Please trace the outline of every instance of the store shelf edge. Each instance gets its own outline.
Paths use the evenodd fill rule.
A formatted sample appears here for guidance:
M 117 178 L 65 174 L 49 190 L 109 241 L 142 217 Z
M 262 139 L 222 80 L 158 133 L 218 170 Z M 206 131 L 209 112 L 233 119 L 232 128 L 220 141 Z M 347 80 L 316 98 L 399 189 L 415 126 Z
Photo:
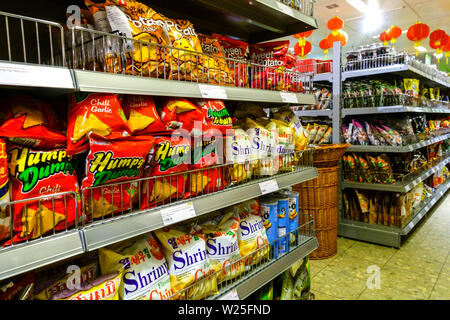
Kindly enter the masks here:
M 75 256 L 84 252 L 81 235 L 77 229 L 72 231 L 33 242 L 21 244 L 18 244 L 17 247 L 5 248 L 0 251 L 0 280 L 8 278 L 61 260 Z
M 309 116 L 325 116 L 331 118 L 332 116 L 332 110 L 330 109 L 325 109 L 321 110 L 304 110 L 294 111 L 294 114 L 298 116 L 298 117 Z
M 311 237 L 298 247 L 274 261 L 269 262 L 269 265 L 265 265 L 261 266 L 260 270 L 252 270 L 249 276 L 241 281 L 236 285 L 232 285 L 219 295 L 211 298 L 214 299 L 219 299 L 228 292 L 235 289 L 240 300 L 244 299 L 289 268 L 292 264 L 305 257 L 318 248 L 318 242 L 315 237 Z
M 100 72 L 73 70 L 78 90 L 84 92 L 95 92 L 127 94 L 135 94 L 180 97 L 202 98 L 199 83 L 195 82 L 169 80 L 118 74 L 112 74 Z M 226 93 L 227 98 L 222 100 L 248 101 L 277 103 L 285 103 L 282 99 L 279 91 L 256 89 L 242 88 L 227 86 L 214 86 L 219 89 L 223 89 Z M 315 104 L 316 100 L 315 95 L 309 94 L 295 93 L 299 104 Z
M 375 114 L 394 113 L 411 112 L 420 113 L 441 113 L 448 114 L 450 113 L 450 109 L 437 107 L 436 108 L 426 107 L 414 107 L 399 105 L 395 106 L 390 106 L 367 108 L 342 108 L 342 119 L 348 116 L 357 115 Z
M 91 251 L 103 247 L 116 242 L 124 240 L 164 227 L 159 207 L 155 209 L 144 211 L 122 216 L 115 219 L 109 219 L 102 223 L 89 225 L 82 229 L 86 242 L 86 250 Z M 275 179 L 280 189 L 315 178 L 318 176 L 316 168 L 308 168 L 298 172 L 283 174 L 279 176 L 270 178 L 257 180 L 244 185 L 188 200 L 175 202 L 173 206 L 189 201 L 192 202 L 197 216 L 201 215 L 250 199 L 261 196 L 261 191 L 259 186 L 259 182 Z

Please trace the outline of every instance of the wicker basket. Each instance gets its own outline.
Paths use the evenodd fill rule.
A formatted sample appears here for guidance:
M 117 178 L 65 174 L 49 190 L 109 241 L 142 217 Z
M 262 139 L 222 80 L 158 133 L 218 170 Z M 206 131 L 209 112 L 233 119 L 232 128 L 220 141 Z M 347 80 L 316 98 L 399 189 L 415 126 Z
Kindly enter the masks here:
M 315 235 L 318 240 L 319 245 L 317 249 L 312 252 L 309 257 L 313 260 L 325 259 L 334 256 L 337 252 L 337 227 L 335 228 L 325 229 L 321 230 L 317 230 Z
M 299 209 L 302 214 L 310 214 L 313 218 L 314 229 L 317 230 L 328 229 L 333 228 L 337 228 L 338 224 L 338 206 L 330 208 L 322 209 Z
M 338 165 L 338 162 L 341 158 L 350 144 L 333 144 L 331 145 L 322 146 L 314 148 L 314 166 L 318 168 L 330 167 L 334 167 Z

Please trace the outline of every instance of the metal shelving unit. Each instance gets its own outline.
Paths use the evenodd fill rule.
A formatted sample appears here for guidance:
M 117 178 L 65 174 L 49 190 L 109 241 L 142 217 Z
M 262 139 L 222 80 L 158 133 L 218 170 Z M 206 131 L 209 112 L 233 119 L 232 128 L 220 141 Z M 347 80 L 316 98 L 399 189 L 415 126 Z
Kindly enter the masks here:
M 397 147 L 393 146 L 375 146 L 369 145 L 365 146 L 357 145 L 352 145 L 346 150 L 349 152 L 374 152 L 378 153 L 382 152 L 382 153 L 386 152 L 393 153 L 405 153 L 413 151 L 444 140 L 450 139 L 450 132 L 441 136 L 435 137 L 419 142 L 409 145 L 401 146 Z
M 450 109 L 446 108 L 441 108 L 419 107 L 413 107 L 407 106 L 400 105 L 396 106 L 389 106 L 369 108 L 343 108 L 341 112 L 342 119 L 349 116 L 372 114 L 397 113 L 431 113 L 448 114 L 450 113 Z
M 409 222 L 404 225 L 404 227 L 400 228 L 378 225 L 343 219 L 339 220 L 338 232 L 340 236 L 366 241 L 393 247 L 400 248 L 401 244 L 402 236 L 406 236 L 421 220 L 430 210 L 434 205 L 437 202 L 443 197 L 450 188 L 450 179 L 437 188 L 430 199 L 411 217 Z
M 295 114 L 299 117 L 304 117 L 302 116 L 311 117 L 325 116 L 331 118 L 332 118 L 332 110 L 330 109 L 323 109 L 321 110 L 308 110 L 294 111 Z

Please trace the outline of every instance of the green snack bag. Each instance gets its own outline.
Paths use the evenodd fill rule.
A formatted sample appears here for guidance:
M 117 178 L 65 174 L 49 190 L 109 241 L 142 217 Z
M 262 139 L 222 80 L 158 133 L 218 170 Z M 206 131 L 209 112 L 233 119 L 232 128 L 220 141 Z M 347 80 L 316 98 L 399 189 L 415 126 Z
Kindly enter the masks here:
M 270 282 L 264 285 L 259 291 L 259 300 L 273 300 L 274 298 L 273 281 L 270 281 Z
M 280 300 L 293 300 L 294 288 L 294 280 L 291 275 L 289 271 L 290 270 L 287 270 L 283 272 L 281 276 L 282 280 L 282 288 L 281 293 Z

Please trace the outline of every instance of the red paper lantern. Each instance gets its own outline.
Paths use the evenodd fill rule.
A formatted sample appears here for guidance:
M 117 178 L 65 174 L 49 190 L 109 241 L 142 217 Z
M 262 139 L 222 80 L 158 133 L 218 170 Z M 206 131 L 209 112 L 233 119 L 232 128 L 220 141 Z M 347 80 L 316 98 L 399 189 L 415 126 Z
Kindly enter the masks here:
M 401 36 L 402 32 L 401 28 L 398 28 L 400 27 L 394 25 L 389 28 L 386 33 L 387 35 L 390 39 L 391 43 L 396 43 L 396 39 Z
M 347 41 L 348 37 L 348 36 L 345 32 L 341 30 L 337 30 L 336 32 L 333 32 L 329 34 L 327 38 L 330 43 L 332 44 L 337 41 L 340 41 L 341 43 L 341 47 L 345 45 Z
M 310 34 L 312 34 L 314 30 L 309 30 L 311 31 L 307 31 L 300 33 L 299 33 L 292 35 L 296 38 L 306 38 L 310 36 L 312 35 Z
M 296 55 L 303 59 L 311 50 L 312 48 L 311 43 L 307 41 L 304 42 L 306 43 L 302 46 L 298 46 L 300 45 L 298 43 L 294 45 L 294 51 L 295 55 Z
M 429 33 L 430 33 L 430 29 L 428 25 L 418 22 L 408 28 L 407 35 L 407 36 L 410 41 L 414 41 L 414 45 L 417 49 L 421 44 L 420 42 L 428 37 Z
M 328 21 L 327 25 L 328 29 L 333 31 L 336 30 L 342 29 L 344 25 L 344 21 L 339 17 L 335 16 Z
M 446 32 L 443 30 L 439 29 L 435 29 L 434 31 L 430 33 L 430 41 L 437 41 L 442 39 L 446 37 Z
M 383 45 L 388 45 L 388 42 L 392 39 L 388 36 L 387 32 L 382 32 L 379 37 L 380 41 L 381 41 L 385 44 Z
M 430 36 L 429 44 L 431 48 L 436 50 L 437 55 L 441 54 L 444 50 L 442 50 L 450 44 L 450 36 L 449 36 L 444 32 L 442 33 L 434 34 L 432 38 L 432 36 L 433 32 Z M 439 37 L 441 38 L 437 38 L 437 35 L 441 36 Z M 439 63 L 439 59 L 438 57 L 438 61 Z
M 329 42 L 328 38 L 324 38 L 326 39 L 322 39 L 319 43 L 319 47 L 323 50 L 324 50 L 325 55 L 326 54 L 328 53 L 328 48 L 329 50 L 332 46 L 332 43 Z
M 442 50 L 445 54 L 446 60 L 447 65 L 448 63 L 448 59 L 450 56 L 450 37 L 448 34 L 445 41 L 445 43 L 442 48 Z

